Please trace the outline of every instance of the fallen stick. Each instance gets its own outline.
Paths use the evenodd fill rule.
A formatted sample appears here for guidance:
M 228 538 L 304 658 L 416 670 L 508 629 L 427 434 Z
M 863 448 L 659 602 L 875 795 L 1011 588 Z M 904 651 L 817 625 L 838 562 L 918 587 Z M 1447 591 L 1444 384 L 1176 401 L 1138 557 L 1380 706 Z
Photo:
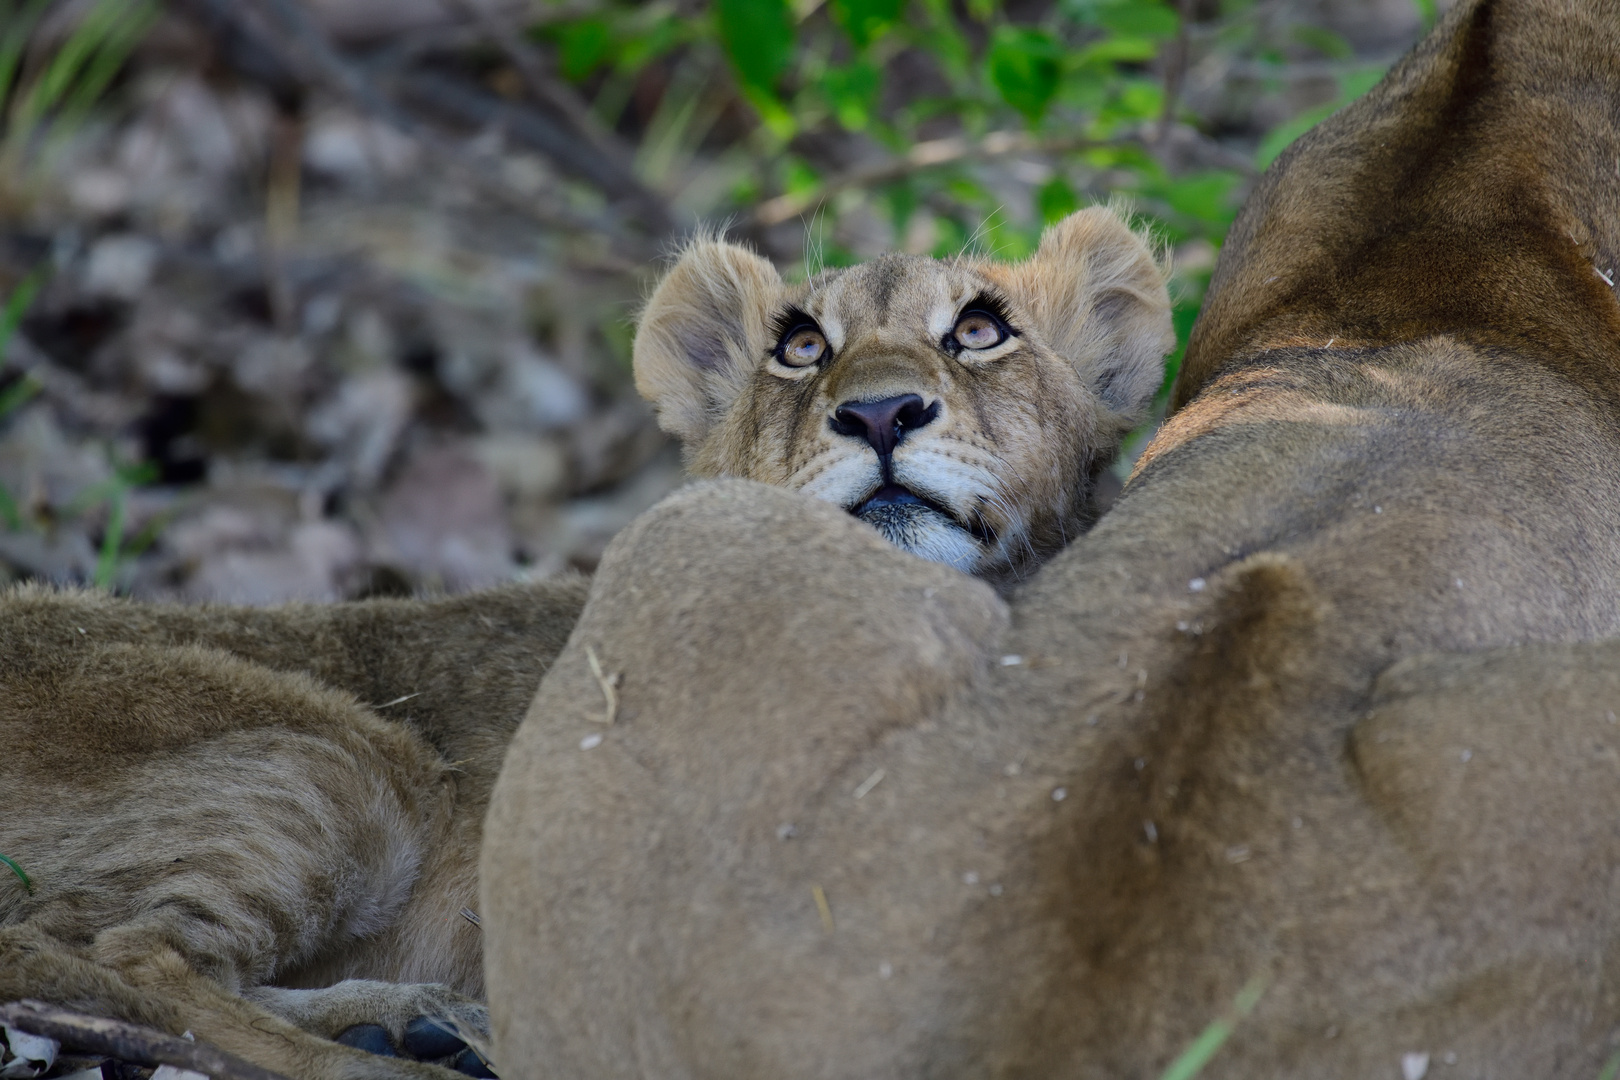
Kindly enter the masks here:
M 146 1066 L 166 1064 L 206 1075 L 214 1080 L 285 1080 L 283 1076 L 206 1043 L 192 1041 L 122 1021 L 78 1013 L 33 1000 L 23 1000 L 0 1005 L 0 1024 L 58 1041 L 66 1046 Z

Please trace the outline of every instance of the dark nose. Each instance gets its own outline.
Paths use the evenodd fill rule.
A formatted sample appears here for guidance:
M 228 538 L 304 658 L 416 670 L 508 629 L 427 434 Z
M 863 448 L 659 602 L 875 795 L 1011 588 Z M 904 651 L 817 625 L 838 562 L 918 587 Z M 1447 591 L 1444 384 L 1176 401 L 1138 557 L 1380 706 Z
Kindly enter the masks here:
M 831 421 L 832 430 L 841 435 L 865 438 L 881 458 L 887 458 L 906 434 L 933 421 L 939 413 L 939 403 L 927 406 L 919 395 L 913 393 L 869 402 L 852 401 L 843 403 L 837 408 Z

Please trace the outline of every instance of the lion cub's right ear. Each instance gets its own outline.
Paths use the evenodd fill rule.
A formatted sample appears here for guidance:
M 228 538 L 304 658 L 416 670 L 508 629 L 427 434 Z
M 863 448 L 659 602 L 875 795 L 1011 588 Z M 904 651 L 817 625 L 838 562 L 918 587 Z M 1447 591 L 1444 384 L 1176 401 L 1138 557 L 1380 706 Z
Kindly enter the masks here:
M 764 358 L 770 343 L 766 341 L 767 324 L 783 284 L 772 263 L 747 249 L 703 236 L 690 243 L 657 287 L 642 314 L 633 347 L 634 380 L 639 393 L 655 406 L 660 426 L 692 450 L 725 413 Z

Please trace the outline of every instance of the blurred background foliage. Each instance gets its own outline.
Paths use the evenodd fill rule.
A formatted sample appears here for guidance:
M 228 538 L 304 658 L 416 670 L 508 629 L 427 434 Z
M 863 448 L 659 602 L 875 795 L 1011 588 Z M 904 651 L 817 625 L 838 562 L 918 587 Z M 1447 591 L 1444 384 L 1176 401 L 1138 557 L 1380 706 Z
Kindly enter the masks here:
M 224 0 L 0 0 L 0 577 L 89 582 L 150 596 L 266 602 L 450 589 L 592 566 L 609 536 L 681 479 L 677 457 L 634 395 L 627 371 L 634 310 L 672 246 L 699 224 L 722 226 L 795 276 L 895 249 L 938 256 L 968 249 L 1015 260 L 1031 251 L 1044 225 L 1091 202 L 1121 198 L 1162 241 L 1175 266 L 1176 324 L 1184 342 L 1227 227 L 1256 175 L 1301 132 L 1370 86 L 1438 14 L 1432 0 Z

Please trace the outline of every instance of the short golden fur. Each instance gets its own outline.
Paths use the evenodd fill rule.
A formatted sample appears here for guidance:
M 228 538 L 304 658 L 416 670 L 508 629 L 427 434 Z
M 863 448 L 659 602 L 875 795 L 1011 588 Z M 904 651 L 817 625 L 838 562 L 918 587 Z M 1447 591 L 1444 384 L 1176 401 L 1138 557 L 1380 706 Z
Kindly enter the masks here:
M 417 1015 L 451 1018 L 476 1031 L 484 1022 L 480 932 L 459 911 L 476 907 L 475 862 L 489 789 L 508 740 L 546 667 L 565 641 L 583 600 L 584 581 L 572 579 L 439 601 L 388 600 L 264 610 L 168 607 L 26 588 L 0 596 L 0 785 L 6 796 L 0 845 L 33 879 L 32 894 L 11 876 L 0 882 L 0 1000 L 40 998 L 184 1031 L 294 1078 L 450 1076 L 434 1066 L 376 1056 L 326 1041 L 355 1023 L 381 1024 L 396 1038 Z
M 1110 210 L 1098 207 L 1076 213 L 1048 230 L 1035 254 L 1016 264 L 966 256 L 945 260 L 894 254 L 787 286 L 767 261 L 734 245 L 707 238 L 691 243 L 655 291 L 641 319 L 635 346 L 636 386 L 656 406 L 661 426 L 682 440 L 693 476 L 747 478 L 804 492 L 857 513 L 905 549 L 1003 584 L 1023 576 L 1087 528 L 1094 518 L 1090 491 L 1162 382 L 1162 359 L 1174 342 L 1164 275 L 1148 246 Z M 986 349 L 960 348 L 951 333 L 964 313 L 984 309 L 1008 330 L 1005 339 Z M 914 399 L 912 418 L 872 417 L 873 423 L 899 425 L 897 444 L 879 448 L 885 433 L 848 419 L 848 410 L 907 399 Z M 828 347 L 819 361 L 794 367 L 781 356 L 780 341 L 797 326 L 813 327 Z M 922 498 L 932 505 L 891 502 L 888 490 Z
M 1402 1076 L 1597 1077 L 1620 1034 L 1620 830 L 1620 699 L 1612 640 L 1620 628 L 1620 4 L 1613 0 L 1461 0 L 1383 82 L 1279 157 L 1238 219 L 1191 346 L 1172 418 L 1111 512 L 1004 602 L 981 584 L 885 550 L 844 513 L 736 479 L 688 490 L 641 519 L 609 548 L 573 640 L 555 662 L 513 744 L 491 802 L 481 876 L 496 1046 L 520 1076 L 756 1078 L 1155 1077 L 1252 982 L 1263 993 L 1201 1077 Z M 578 749 L 600 697 L 584 649 L 622 676 L 620 718 L 594 750 Z

